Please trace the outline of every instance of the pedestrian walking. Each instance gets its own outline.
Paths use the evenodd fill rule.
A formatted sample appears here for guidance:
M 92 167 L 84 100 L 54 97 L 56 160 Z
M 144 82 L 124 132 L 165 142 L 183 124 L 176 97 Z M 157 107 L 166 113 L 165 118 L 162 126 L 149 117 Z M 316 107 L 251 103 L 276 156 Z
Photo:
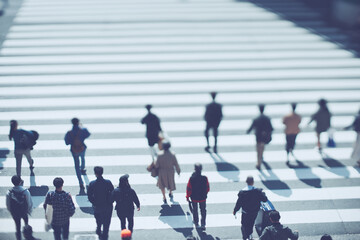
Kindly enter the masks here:
M 69 235 L 70 217 L 74 215 L 75 211 L 75 206 L 72 199 L 71 195 L 63 190 L 64 179 L 57 177 L 53 180 L 53 184 L 55 187 L 55 191 L 51 191 L 47 193 L 43 207 L 46 210 L 48 204 L 53 206 L 53 215 L 51 225 L 52 229 L 53 227 L 54 232 L 53 232 L 55 240 L 69 240 Z M 62 234 L 62 239 L 61 237 Z
M 21 174 L 22 158 L 24 154 L 29 164 L 30 171 L 34 170 L 34 161 L 31 156 L 31 151 L 36 143 L 37 138 L 38 140 L 39 134 L 35 131 L 31 130 L 31 131 L 24 130 L 22 129 L 18 129 L 18 122 L 15 120 L 11 120 L 10 125 L 9 140 L 13 140 L 14 142 L 14 149 L 15 147 L 14 153 L 16 161 L 16 173 L 20 178 Z
M 286 145 L 287 159 L 286 164 L 289 164 L 289 153 L 290 153 L 294 156 L 293 152 L 297 135 L 300 131 L 299 125 L 301 121 L 301 116 L 295 112 L 297 104 L 292 102 L 291 106 L 292 108 L 292 112 L 283 117 L 283 123 L 285 126 L 286 141 Z
M 299 234 L 297 231 L 293 231 L 289 228 L 284 226 L 279 222 L 280 218 L 280 215 L 278 211 L 274 210 L 274 211 L 270 212 L 270 220 L 272 223 L 272 225 L 265 228 L 262 234 L 259 239 L 260 240 L 287 240 L 289 239 L 293 240 L 297 240 L 299 236 Z
M 265 148 L 265 144 L 269 144 L 271 140 L 271 136 L 273 129 L 270 118 L 264 114 L 265 104 L 261 104 L 257 107 L 259 107 L 260 115 L 256 118 L 253 120 L 252 124 L 248 130 L 247 129 L 247 134 L 249 134 L 254 128 L 255 130 L 256 142 L 257 158 L 257 162 L 256 167 L 259 171 L 260 170 L 262 161 L 263 161 L 263 155 Z
M 351 158 L 354 160 L 360 165 L 360 109 L 358 113 L 358 114 L 355 118 L 355 119 L 352 124 L 344 128 L 346 130 L 353 129 L 356 133 L 357 135 L 356 140 L 354 144 L 353 151 L 351 155 Z
M 86 174 L 85 161 L 85 152 L 87 147 L 84 142 L 86 138 L 88 138 L 90 135 L 89 131 L 85 128 L 81 128 L 80 120 L 77 118 L 73 118 L 71 121 L 73 125 L 72 130 L 68 131 L 65 136 L 65 144 L 67 145 L 71 145 L 70 150 L 74 159 L 75 171 L 79 182 L 80 188 L 84 188 L 84 186 L 81 174 Z M 80 157 L 81 159 L 81 166 L 80 163 Z
M 320 240 L 332 240 L 332 237 L 330 235 L 326 234 L 324 234 L 321 238 Z
M 111 194 L 114 189 L 113 185 L 110 180 L 104 179 L 102 175 L 103 175 L 103 168 L 97 165 L 94 169 L 94 173 L 96 177 L 96 180 L 91 181 L 87 191 L 88 199 L 92 204 L 94 212 L 94 216 L 96 220 L 97 227 L 96 229 L 96 233 L 99 237 L 99 239 L 104 240 L 108 240 L 108 234 L 112 216 L 113 202 L 111 198 Z M 103 230 L 100 228 L 103 227 Z
M 147 104 L 145 107 L 148 111 L 147 115 L 143 118 L 142 117 L 141 123 L 146 125 L 146 137 L 148 141 L 148 145 L 149 145 L 152 158 L 155 159 L 157 155 L 157 153 L 154 147 L 154 145 L 159 143 L 160 140 L 159 135 L 162 130 L 160 124 L 160 120 L 156 115 L 151 112 L 152 105 Z
M 33 235 L 33 231 L 31 226 L 29 225 L 27 225 L 23 227 L 23 235 L 25 240 L 41 240 L 39 239 L 34 237 Z
M 317 146 L 319 151 L 322 151 L 322 148 L 320 138 L 322 132 L 325 132 L 330 128 L 331 124 L 331 114 L 327 106 L 327 101 L 324 99 L 320 99 L 318 102 L 319 108 L 317 112 L 312 115 L 310 120 L 308 124 L 309 124 L 313 121 L 316 121 L 316 125 L 315 129 L 317 137 Z
M 172 201 L 173 197 L 172 191 L 176 190 L 175 179 L 174 180 L 175 170 L 180 177 L 180 168 L 176 157 L 175 154 L 170 151 L 171 144 L 168 142 L 164 142 L 163 145 L 163 151 L 160 152 L 158 156 L 156 161 L 155 166 L 158 170 L 158 178 L 157 185 L 160 189 L 162 193 L 163 197 L 163 201 L 166 205 L 167 201 L 165 194 L 165 189 L 166 187 L 169 191 L 169 197 Z
M 129 175 L 125 174 L 125 175 L 121 176 L 119 180 L 119 186 L 113 190 L 111 196 L 112 202 L 116 202 L 115 209 L 120 220 L 122 230 L 126 229 L 126 219 L 128 222 L 128 229 L 133 233 L 134 219 L 134 203 L 136 206 L 138 211 L 140 211 L 140 203 L 137 195 L 135 191 L 131 187 L 128 181 Z
M 28 224 L 28 215 L 30 215 L 32 211 L 33 204 L 30 192 L 22 186 L 22 180 L 19 175 L 15 175 L 11 177 L 12 184 L 13 182 L 14 187 L 9 190 L 6 195 L 6 204 L 7 208 L 11 215 L 15 223 L 16 229 L 16 239 L 19 240 L 21 239 L 21 219 L 23 219 L 26 227 Z
M 233 212 L 234 216 L 238 210 L 242 209 L 241 221 L 241 225 L 242 236 L 244 240 L 253 239 L 252 236 L 255 220 L 259 211 L 261 203 L 259 202 L 265 202 L 268 200 L 264 192 L 259 188 L 254 187 L 254 179 L 252 176 L 248 176 L 246 180 L 247 186 L 238 193 L 238 199 L 234 208 Z
M 210 150 L 209 137 L 209 133 L 210 129 L 212 129 L 214 138 L 214 152 L 217 153 L 217 146 L 218 128 L 222 119 L 223 116 L 222 111 L 222 105 L 216 102 L 215 100 L 217 93 L 215 92 L 211 92 L 210 94 L 212 98 L 212 102 L 206 105 L 206 109 L 204 118 L 206 122 L 205 136 L 206 138 L 207 144 L 207 148 L 206 146 L 205 151 L 209 151 Z
M 206 176 L 201 175 L 202 169 L 202 165 L 199 163 L 195 163 L 195 171 L 190 178 L 187 185 L 186 194 L 186 198 L 188 202 L 192 205 L 193 221 L 196 227 L 199 227 L 198 206 L 200 207 L 201 217 L 201 229 L 204 230 L 206 229 L 206 203 L 207 195 L 210 189 L 208 180 Z M 191 198 L 191 203 L 190 201 Z

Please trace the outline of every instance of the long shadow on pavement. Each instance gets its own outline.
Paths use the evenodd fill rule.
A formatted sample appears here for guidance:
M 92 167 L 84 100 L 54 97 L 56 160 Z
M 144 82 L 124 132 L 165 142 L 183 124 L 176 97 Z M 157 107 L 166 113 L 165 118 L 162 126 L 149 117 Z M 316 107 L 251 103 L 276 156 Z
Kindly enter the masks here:
M 291 164 L 288 165 L 289 167 L 294 169 L 297 176 L 299 180 L 310 186 L 317 188 L 321 188 L 321 180 L 318 176 L 314 174 L 309 166 L 305 165 L 302 161 L 298 160 L 296 160 L 297 165 Z M 307 176 L 307 178 L 305 179 L 301 177 L 303 176 Z
M 218 153 L 214 153 L 209 151 L 210 152 L 208 152 L 214 161 L 218 172 L 220 175 L 229 180 L 234 182 L 238 182 L 239 180 L 239 168 L 223 159 Z
M 264 174 L 266 173 L 262 170 L 260 172 L 260 177 L 263 184 L 267 189 L 272 190 L 278 190 L 280 189 L 285 190 L 289 190 L 287 191 L 282 191 L 280 195 L 288 197 L 292 194 L 292 190 L 290 188 L 285 182 L 281 181 L 277 175 L 275 175 L 271 168 L 269 164 L 265 162 L 263 162 L 263 164 L 266 169 L 268 174 Z M 279 194 L 279 192 L 278 191 L 274 191 L 274 193 Z

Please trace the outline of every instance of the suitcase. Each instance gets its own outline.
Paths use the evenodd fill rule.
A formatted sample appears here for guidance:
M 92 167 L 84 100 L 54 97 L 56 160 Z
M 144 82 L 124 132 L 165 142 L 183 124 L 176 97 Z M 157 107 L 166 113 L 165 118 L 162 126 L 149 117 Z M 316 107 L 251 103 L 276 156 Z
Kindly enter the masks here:
M 255 221 L 255 228 L 259 237 L 261 236 L 262 232 L 266 227 L 271 225 L 270 217 L 269 216 L 270 212 L 275 210 L 275 208 L 271 202 L 271 201 L 268 200 L 267 202 L 261 202 L 261 204 L 257 217 Z

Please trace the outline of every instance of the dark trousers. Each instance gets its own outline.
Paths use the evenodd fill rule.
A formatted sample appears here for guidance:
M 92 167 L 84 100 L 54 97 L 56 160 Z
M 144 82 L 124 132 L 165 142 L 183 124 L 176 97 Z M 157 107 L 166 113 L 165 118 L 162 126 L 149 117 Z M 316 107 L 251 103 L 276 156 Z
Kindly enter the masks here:
M 19 215 L 14 215 L 16 214 L 12 215 L 13 218 L 15 222 L 16 228 L 16 239 L 19 240 L 21 239 L 21 219 L 23 219 L 26 226 L 27 224 L 28 226 L 28 215 L 26 214 L 21 216 Z
M 199 221 L 198 212 L 198 205 L 200 206 L 201 220 L 201 226 L 205 226 L 206 224 L 206 201 L 202 202 L 192 202 L 193 210 L 193 223 L 197 225 Z
M 241 227 L 242 235 L 244 240 L 246 240 L 253 232 L 253 228 L 258 212 L 250 213 L 244 213 L 244 212 L 242 213 L 241 222 L 242 226 Z
M 215 149 L 217 147 L 217 143 L 218 129 L 219 124 L 215 125 L 211 125 L 207 123 L 206 126 L 205 132 L 205 136 L 207 141 L 207 145 L 209 146 L 209 132 L 211 128 L 213 130 L 214 140 L 215 141 L 214 144 Z
M 83 183 L 81 171 L 85 169 L 85 149 L 83 152 L 77 153 L 73 153 L 72 151 L 73 160 L 74 158 L 75 171 L 80 185 L 83 185 Z M 81 166 L 80 163 L 80 158 L 81 160 Z
M 100 238 L 105 240 L 108 239 L 108 234 L 111 221 L 112 213 L 112 207 L 109 208 L 101 209 L 97 209 L 94 211 L 94 215 L 96 220 L 97 227 L 96 232 L 99 236 L 101 235 L 102 237 Z M 102 234 L 101 232 L 101 226 L 103 226 Z
M 69 223 L 70 225 L 69 219 L 65 224 L 61 225 L 56 225 L 52 224 L 52 227 L 54 231 L 53 233 L 54 235 L 54 239 L 57 240 L 61 240 L 61 234 L 63 238 L 63 240 L 68 240 L 69 236 Z
M 134 218 L 134 210 L 126 213 L 123 213 L 117 212 L 117 214 L 120 220 L 121 224 L 121 230 L 126 229 L 126 218 L 128 222 L 128 231 L 129 229 L 132 233 L 133 232 Z
M 297 134 L 289 134 L 287 135 L 286 136 L 286 149 L 287 153 L 288 153 L 294 149 L 296 137 L 297 137 Z

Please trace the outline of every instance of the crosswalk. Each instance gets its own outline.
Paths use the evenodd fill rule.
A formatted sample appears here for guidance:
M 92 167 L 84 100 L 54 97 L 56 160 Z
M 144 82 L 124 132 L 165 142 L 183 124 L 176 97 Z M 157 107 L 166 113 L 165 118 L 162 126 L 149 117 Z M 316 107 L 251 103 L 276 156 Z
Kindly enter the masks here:
M 116 186 L 121 175 L 126 173 L 130 174 L 129 182 L 139 195 L 141 210 L 135 213 L 134 239 L 183 239 L 191 235 L 204 239 L 241 239 L 240 220 L 232 215 L 238 191 L 243 188 L 248 175 L 254 176 L 256 186 L 262 188 L 281 214 L 281 222 L 299 231 L 302 239 L 319 239 L 319 235 L 328 233 L 355 239 L 360 236 L 360 169 L 350 157 L 356 133 L 342 129 L 351 123 L 360 106 L 360 61 L 350 49 L 351 41 L 337 29 L 327 25 L 318 14 L 296 0 L 237 0 L 177 0 L 105 0 L 101 1 L 89 0 L 24 0 L 0 50 L 0 239 L 15 239 L 13 220 L 6 210 L 5 193 L 12 186 L 10 178 L 15 172 L 15 160 L 13 156 L 13 143 L 7 139 L 10 119 L 18 120 L 21 128 L 39 131 L 40 137 L 33 151 L 35 163 L 34 175 L 30 174 L 27 161 L 23 161 L 23 178 L 33 197 L 34 210 L 29 222 L 38 238 L 51 239 L 53 234 L 44 231 L 44 215 L 42 206 L 46 192 L 52 189 L 53 177 L 60 176 L 65 180 L 64 189 L 70 192 L 77 209 L 71 220 L 71 238 L 93 234 L 96 226 L 85 191 L 79 189 L 71 155 L 63 140 L 65 133 L 71 128 L 70 119 L 77 116 L 93 135 L 86 141 L 88 147 L 86 159 L 87 175 L 82 175 L 86 184 L 95 179 L 92 168 L 98 165 L 104 166 L 104 176 Z M 177 187 L 173 202 L 163 206 L 161 192 L 156 186 L 156 180 L 145 170 L 151 159 L 144 134 L 145 128 L 139 121 L 146 113 L 144 106 L 149 103 L 154 106 L 153 111 L 162 119 L 162 126 L 169 136 L 181 168 L 181 176 L 174 176 Z M 185 196 L 185 190 L 195 162 L 200 162 L 210 183 L 206 233 L 197 232 L 193 227 Z M 312 125 L 308 125 L 311 114 L 316 111 L 318 98 L 325 98 L 329 101 L 337 148 L 325 148 L 323 156 L 314 148 L 316 140 Z M 255 136 L 244 134 L 258 112 L 258 103 L 267 103 L 265 113 L 270 116 L 275 129 L 272 142 L 266 147 L 263 171 L 256 170 Z M 205 104 L 211 101 L 209 91 L 219 91 L 217 99 L 223 106 L 224 117 L 219 130 L 219 155 L 203 152 L 206 142 L 203 136 Z M 285 165 L 286 156 L 282 117 L 289 112 L 291 102 L 298 102 L 298 112 L 302 115 L 301 132 L 298 137 L 295 155 L 298 160 L 291 160 L 291 168 Z M 110 239 L 119 239 L 120 224 L 115 212 L 112 219 Z M 326 143 L 328 137 L 324 134 L 321 141 Z

